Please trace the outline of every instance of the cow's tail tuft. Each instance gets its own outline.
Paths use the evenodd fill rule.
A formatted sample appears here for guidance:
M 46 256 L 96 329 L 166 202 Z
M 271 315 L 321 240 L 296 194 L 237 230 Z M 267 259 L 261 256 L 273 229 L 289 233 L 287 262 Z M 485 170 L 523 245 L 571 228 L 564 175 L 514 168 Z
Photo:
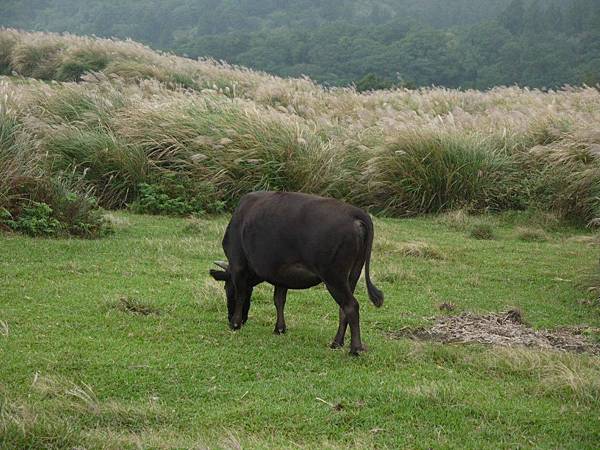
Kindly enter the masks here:
M 384 300 L 384 293 L 376 287 L 371 281 L 370 276 L 370 261 L 374 236 L 374 229 L 372 221 L 368 214 L 364 213 L 364 215 L 360 217 L 360 221 L 365 225 L 366 231 L 365 265 L 365 276 L 368 294 L 369 298 L 376 307 L 382 307 Z

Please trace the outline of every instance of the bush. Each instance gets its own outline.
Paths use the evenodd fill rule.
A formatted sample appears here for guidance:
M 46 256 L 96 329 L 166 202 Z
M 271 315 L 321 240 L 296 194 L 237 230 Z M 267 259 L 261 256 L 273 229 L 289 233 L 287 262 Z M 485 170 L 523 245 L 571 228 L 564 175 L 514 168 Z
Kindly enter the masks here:
M 155 52 L 137 43 L 0 29 L 0 71 L 47 79 L 74 80 L 81 83 L 48 83 L 6 78 L 0 81 L 0 98 L 12 101 L 11 113 L 0 103 L 0 205 L 14 216 L 29 202 L 47 203 L 58 218 L 64 208 L 52 192 L 69 177 L 65 190 L 87 198 L 93 193 L 101 207 L 120 208 L 135 203 L 139 211 L 183 215 L 232 209 L 243 194 L 257 190 L 299 191 L 335 197 L 382 214 L 404 216 L 463 208 L 465 212 L 531 210 L 552 212 L 558 225 L 564 218 L 582 225 L 600 221 L 600 137 L 597 116 L 600 94 L 597 89 L 573 88 L 547 92 L 509 87 L 482 92 L 435 88 L 358 93 L 353 89 L 324 89 L 307 79 L 283 79 L 211 61 L 195 61 Z M 479 221 L 457 216 L 452 226 L 466 233 Z M 82 75 L 99 69 L 93 76 Z
M 44 203 L 33 202 L 30 206 L 24 207 L 18 217 L 13 218 L 8 210 L 2 210 L 1 223 L 13 230 L 32 236 L 54 236 L 60 233 L 61 229 L 61 223 L 53 217 L 53 211 L 51 207 Z
M 11 68 L 10 61 L 13 49 L 17 42 L 17 38 L 13 34 L 6 32 L 0 34 L 0 75 L 11 75 Z
M 200 215 L 207 213 L 222 213 L 225 209 L 225 204 L 223 201 L 215 200 L 210 188 L 202 192 L 197 189 L 193 190 L 187 189 L 184 184 L 154 185 L 143 183 L 139 185 L 138 194 L 138 198 L 131 206 L 133 211 L 139 213 L 173 215 L 171 216 Z

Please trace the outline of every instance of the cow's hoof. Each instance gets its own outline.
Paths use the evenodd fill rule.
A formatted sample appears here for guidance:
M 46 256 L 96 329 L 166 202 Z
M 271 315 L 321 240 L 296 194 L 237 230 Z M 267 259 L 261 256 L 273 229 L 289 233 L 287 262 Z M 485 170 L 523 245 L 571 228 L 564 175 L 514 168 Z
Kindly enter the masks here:
M 334 340 L 330 345 L 330 348 L 333 349 L 338 349 L 343 347 L 344 345 L 344 343 L 342 341 L 341 343 Z
M 360 353 L 365 352 L 367 351 L 367 347 L 365 345 L 361 345 L 363 346 L 352 348 L 350 350 L 350 355 L 354 356 L 358 356 Z
M 276 335 L 281 335 L 286 333 L 286 329 L 285 327 L 281 328 L 275 327 L 274 332 L 272 332 Z

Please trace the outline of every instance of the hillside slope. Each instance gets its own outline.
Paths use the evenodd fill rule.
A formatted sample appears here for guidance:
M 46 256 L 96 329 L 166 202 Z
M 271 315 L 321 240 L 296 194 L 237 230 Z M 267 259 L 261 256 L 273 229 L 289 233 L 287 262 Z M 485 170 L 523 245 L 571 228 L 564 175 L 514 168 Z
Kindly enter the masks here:
M 136 203 L 149 212 L 182 214 L 231 208 L 242 193 L 259 189 L 298 190 L 337 197 L 387 215 L 411 215 L 463 207 L 478 210 L 541 208 L 581 224 L 600 216 L 599 194 L 600 92 L 586 88 L 545 92 L 514 88 L 498 88 L 488 92 L 436 89 L 380 91 L 362 95 L 351 89 L 325 89 L 306 79 L 285 79 L 212 61 L 196 61 L 157 52 L 133 42 L 1 30 L 0 35 L 0 70 L 14 76 L 3 78 L 0 87 L 3 114 L 2 153 L 7 168 L 0 178 L 0 207 L 19 215 L 23 198 L 31 200 L 40 192 L 21 180 L 40 180 L 32 165 L 52 179 L 57 177 L 77 191 L 92 192 L 103 206 L 113 208 Z
M 84 2 L 72 0 L 8 0 L 3 2 L 0 25 L 43 31 L 65 31 L 86 35 L 129 37 L 156 47 L 195 57 L 210 57 L 285 76 L 307 75 L 319 82 L 336 86 L 354 83 L 361 89 L 379 88 L 393 85 L 480 88 L 517 84 L 521 86 L 557 88 L 565 84 L 592 85 L 600 82 L 600 3 L 594 0 L 553 0 L 542 2 L 535 0 L 390 0 L 282 1 L 147 0 L 135 1 L 93 0 Z

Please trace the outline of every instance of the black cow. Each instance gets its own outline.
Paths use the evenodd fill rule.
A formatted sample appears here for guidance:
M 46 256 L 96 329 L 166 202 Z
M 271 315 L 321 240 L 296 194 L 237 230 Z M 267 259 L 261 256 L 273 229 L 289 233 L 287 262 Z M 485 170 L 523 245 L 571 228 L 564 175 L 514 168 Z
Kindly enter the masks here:
M 265 281 L 275 286 L 274 299 L 277 312 L 276 334 L 285 333 L 284 308 L 288 289 L 306 289 L 323 282 L 339 306 L 339 328 L 331 346 L 335 348 L 343 346 L 346 327 L 350 324 L 351 336 L 350 354 L 357 354 L 364 349 L 360 339 L 359 316 L 359 305 L 353 294 L 364 264 L 366 284 L 369 297 L 375 306 L 380 307 L 383 302 L 383 293 L 372 284 L 368 273 L 374 233 L 372 221 L 367 213 L 360 209 L 333 199 L 298 193 L 268 192 L 255 192 L 246 195 L 242 198 L 229 223 L 222 244 L 229 263 L 216 262 L 223 270 L 209 270 L 215 280 L 225 281 L 229 322 L 232 329 L 239 329 L 247 320 L 253 286 Z

